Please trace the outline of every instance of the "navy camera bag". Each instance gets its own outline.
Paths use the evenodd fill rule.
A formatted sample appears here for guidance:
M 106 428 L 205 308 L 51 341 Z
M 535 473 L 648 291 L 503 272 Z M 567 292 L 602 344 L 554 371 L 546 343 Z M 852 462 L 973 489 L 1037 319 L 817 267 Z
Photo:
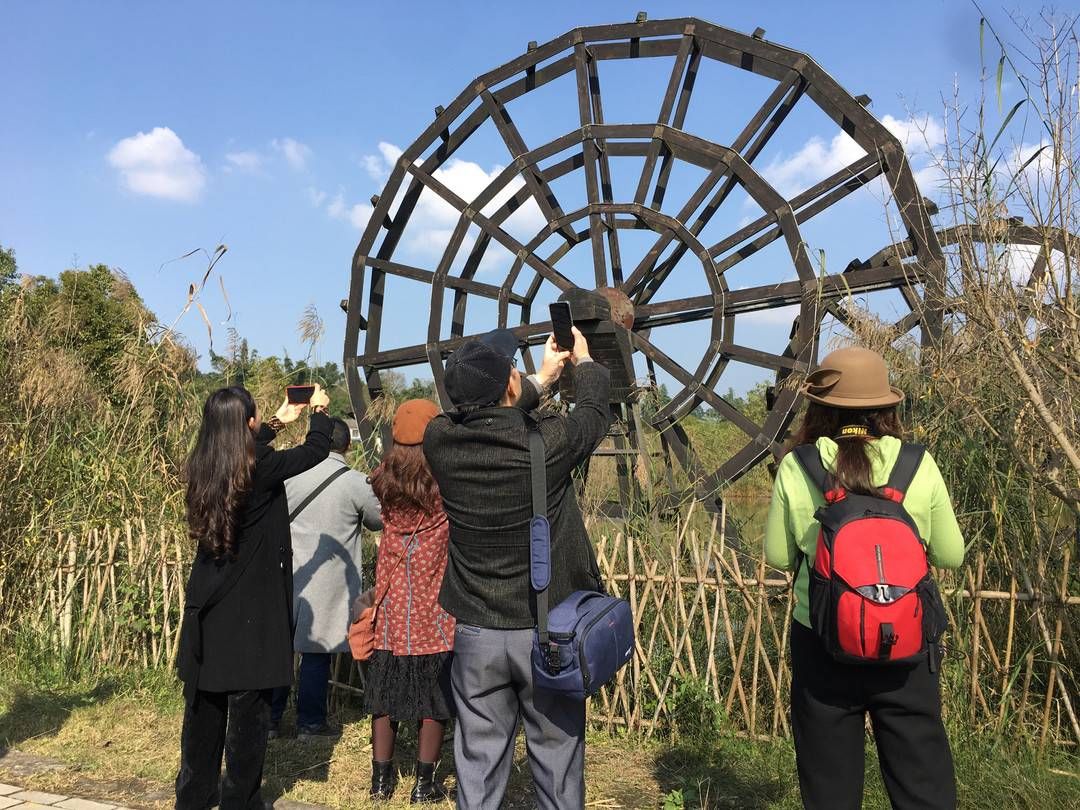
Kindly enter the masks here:
M 530 526 L 530 563 L 531 585 L 536 594 L 537 626 L 533 641 L 532 660 L 535 688 L 556 692 L 583 700 L 599 691 L 632 657 L 635 646 L 634 621 L 630 606 L 626 601 L 595 591 L 577 591 L 549 611 L 547 589 L 550 582 L 551 564 L 550 526 L 547 515 L 546 463 L 543 439 L 536 425 L 530 422 L 529 430 L 533 510 L 534 514 Z

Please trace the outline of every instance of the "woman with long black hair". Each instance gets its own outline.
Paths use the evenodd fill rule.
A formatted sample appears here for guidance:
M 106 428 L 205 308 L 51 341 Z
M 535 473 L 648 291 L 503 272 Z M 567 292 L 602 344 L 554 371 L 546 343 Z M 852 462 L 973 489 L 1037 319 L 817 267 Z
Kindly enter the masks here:
M 214 391 L 205 402 L 200 430 L 186 467 L 188 532 L 198 548 L 187 587 L 177 664 L 186 702 L 181 741 L 181 761 L 176 783 L 176 807 L 180 810 L 204 810 L 218 803 L 222 810 L 263 807 L 260 792 L 273 688 L 291 685 L 293 665 L 291 617 L 292 591 L 291 540 L 283 481 L 316 465 L 329 455 L 331 424 L 326 414 L 329 398 L 318 386 L 311 400 L 312 413 L 306 442 L 295 448 L 278 452 L 269 447 L 279 429 L 298 418 L 305 406 L 286 403 L 264 424 L 250 392 L 234 385 Z M 220 779 L 223 755 L 226 775 Z
M 957 800 L 951 751 L 942 721 L 936 639 L 910 661 L 881 662 L 896 643 L 917 644 L 917 632 L 904 606 L 905 629 L 895 636 L 892 623 L 879 625 L 880 639 L 866 630 L 865 612 L 850 638 L 865 646 L 867 663 L 835 657 L 814 627 L 840 615 L 840 611 L 810 614 L 810 579 L 822 569 L 815 565 L 821 518 L 832 518 L 819 510 L 853 495 L 899 502 L 913 523 L 880 521 L 852 547 L 854 555 L 866 551 L 887 594 L 879 601 L 886 606 L 907 593 L 890 590 L 884 569 L 900 567 L 893 558 L 885 562 L 890 534 L 901 524 L 912 527 L 909 549 L 940 568 L 956 568 L 963 562 L 964 544 L 943 478 L 930 453 L 903 443 L 898 408 L 904 394 L 891 386 L 884 357 L 866 348 L 848 347 L 829 354 L 807 381 L 808 408 L 791 446 L 805 449 L 787 454 L 779 465 L 766 527 L 765 552 L 770 566 L 795 571 L 795 606 L 791 632 L 791 717 L 801 795 L 805 808 L 855 810 L 861 806 L 864 770 L 865 722 L 869 714 L 884 780 L 893 808 L 954 808 Z M 875 500 L 858 501 L 860 510 L 851 519 L 873 512 Z M 816 583 L 818 606 L 827 592 Z M 837 544 L 828 557 L 836 570 Z M 923 602 L 908 601 L 918 615 Z M 853 604 L 859 604 L 857 595 L 845 592 Z M 827 499 L 820 482 L 830 491 Z

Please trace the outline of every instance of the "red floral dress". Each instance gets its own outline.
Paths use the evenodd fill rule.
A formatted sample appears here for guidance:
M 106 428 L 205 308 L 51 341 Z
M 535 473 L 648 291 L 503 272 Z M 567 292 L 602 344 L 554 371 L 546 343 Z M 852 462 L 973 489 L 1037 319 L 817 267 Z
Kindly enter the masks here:
M 387 593 L 378 611 L 375 648 L 390 651 L 398 656 L 431 654 L 450 651 L 453 645 L 454 620 L 438 603 L 438 596 L 448 559 L 448 523 L 445 511 L 430 515 L 413 512 L 397 514 L 383 512 L 384 528 L 379 546 L 376 569 L 376 598 L 388 587 Z
M 447 561 L 449 536 L 447 517 L 441 509 L 435 514 L 426 514 L 413 510 L 398 512 L 384 510 L 382 515 L 384 527 L 377 555 L 375 594 L 377 600 L 386 589 L 386 595 L 378 609 L 376 621 L 375 650 L 369 665 L 365 691 L 367 710 L 374 715 L 388 715 L 396 720 L 443 719 L 453 716 L 453 702 L 449 686 L 450 656 L 453 645 L 455 621 L 437 602 Z

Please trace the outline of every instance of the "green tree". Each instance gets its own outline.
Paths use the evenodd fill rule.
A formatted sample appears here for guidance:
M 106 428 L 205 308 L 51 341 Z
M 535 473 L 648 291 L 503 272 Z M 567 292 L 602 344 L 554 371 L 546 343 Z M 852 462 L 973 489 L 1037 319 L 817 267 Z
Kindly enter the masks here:
M 14 283 L 17 277 L 17 266 L 15 254 L 13 249 L 7 249 L 0 245 L 0 290 Z

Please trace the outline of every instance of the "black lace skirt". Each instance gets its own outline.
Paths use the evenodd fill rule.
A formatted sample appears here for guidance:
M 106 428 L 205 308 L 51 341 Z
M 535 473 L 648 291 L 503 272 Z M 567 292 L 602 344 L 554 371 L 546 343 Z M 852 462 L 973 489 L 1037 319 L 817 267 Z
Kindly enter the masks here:
M 371 715 L 389 715 L 393 721 L 417 721 L 427 718 L 443 721 L 455 716 L 450 677 L 452 652 L 413 656 L 396 656 L 386 650 L 375 650 L 368 662 L 365 690 L 365 711 Z

